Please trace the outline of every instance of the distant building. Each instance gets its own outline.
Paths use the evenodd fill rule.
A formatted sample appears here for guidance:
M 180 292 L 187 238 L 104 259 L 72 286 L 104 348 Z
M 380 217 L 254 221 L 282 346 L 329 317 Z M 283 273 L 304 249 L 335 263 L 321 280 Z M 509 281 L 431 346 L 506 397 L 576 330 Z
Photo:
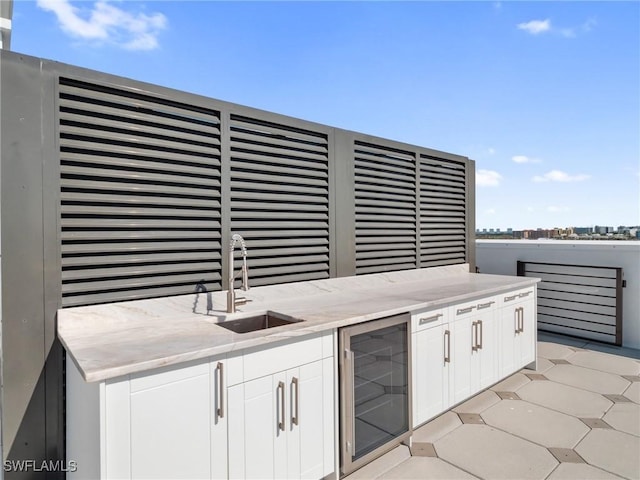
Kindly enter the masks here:
M 593 233 L 592 228 L 593 227 L 574 227 L 574 230 L 575 234 L 580 235 L 587 235 Z

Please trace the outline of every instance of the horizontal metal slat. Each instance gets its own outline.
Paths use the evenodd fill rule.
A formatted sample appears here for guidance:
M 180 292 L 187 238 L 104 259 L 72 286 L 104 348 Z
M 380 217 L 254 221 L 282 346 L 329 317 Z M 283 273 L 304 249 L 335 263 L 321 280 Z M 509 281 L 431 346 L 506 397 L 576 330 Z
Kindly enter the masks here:
M 364 155 L 356 153 L 354 157 L 354 163 L 356 170 L 359 169 L 368 170 L 372 169 L 394 173 L 402 177 L 410 177 L 415 183 L 415 164 L 412 162 L 405 162 L 383 157 Z
M 267 182 L 274 182 L 274 179 L 278 179 L 278 185 L 298 185 L 302 188 L 307 187 L 314 187 L 328 189 L 327 179 L 323 178 L 313 178 L 298 176 L 284 176 L 276 174 L 270 174 L 266 172 L 250 171 L 245 171 L 234 169 L 231 173 L 231 181 L 234 182 L 240 181 Z
M 584 277 L 579 277 L 574 275 L 566 274 L 536 272 L 531 275 L 540 278 L 546 282 L 552 282 L 558 284 L 564 284 L 579 285 L 600 287 L 604 287 L 612 289 L 616 288 L 616 282 L 615 278 Z
M 92 204 L 123 206 L 135 207 L 153 206 L 159 208 L 172 208 L 183 209 L 187 208 L 197 210 L 216 210 L 220 208 L 219 192 L 212 190 L 210 198 L 194 197 L 184 197 L 154 194 L 155 192 L 148 194 L 145 192 L 135 192 L 131 191 L 125 192 L 98 192 L 78 190 L 74 191 L 66 188 L 61 193 L 61 198 L 62 206 L 77 204 L 94 205 Z
M 153 254 L 164 255 L 183 252 L 188 256 L 197 254 L 202 255 L 206 258 L 218 258 L 221 250 L 221 243 L 217 240 L 185 240 L 175 241 L 160 239 L 154 242 L 136 241 L 132 239 L 123 240 L 114 242 L 102 242 L 74 243 L 64 242 L 61 247 L 62 261 L 65 262 L 90 265 L 98 262 L 98 260 L 91 260 L 97 257 L 118 257 L 135 259 L 138 255 L 145 256 Z
M 152 206 L 114 205 L 69 204 L 63 203 L 61 207 L 61 212 L 63 217 L 68 218 L 82 216 L 87 218 L 91 216 L 98 219 L 104 216 L 114 215 L 130 217 L 136 217 L 140 216 L 149 217 L 161 217 L 165 218 L 178 217 L 183 219 L 190 218 L 201 218 L 214 216 L 219 217 L 219 211 L 216 209 L 205 209 L 179 208 L 175 206 L 164 207 L 162 206 Z
M 591 340 L 608 343 L 614 343 L 615 339 L 615 333 L 609 333 L 593 332 L 575 328 L 552 324 L 539 320 L 538 321 L 538 329 L 541 331 L 556 333 L 573 336 L 577 336 Z
M 71 190 L 80 191 L 88 191 L 88 190 L 107 193 L 112 192 L 119 194 L 125 194 L 130 191 L 132 195 L 161 194 L 173 195 L 188 198 L 205 198 L 209 195 L 216 198 L 220 197 L 219 188 L 212 188 L 200 187 L 194 188 L 188 185 L 174 185 L 146 183 L 135 180 L 114 182 L 110 181 L 108 177 L 102 180 L 86 178 L 81 176 L 69 177 L 63 174 L 62 185 L 63 192 Z
M 614 306 L 599 305 L 594 303 L 586 303 L 571 301 L 560 299 L 551 299 L 538 296 L 538 305 L 553 308 L 585 312 L 600 315 L 606 315 L 614 317 L 615 322 L 616 309 L 614 304 Z M 597 297 L 593 297 L 592 300 L 596 300 Z
M 312 214 L 322 213 L 328 215 L 328 205 L 319 202 L 315 203 L 299 203 L 287 202 L 285 197 L 278 201 L 261 201 L 246 202 L 232 201 L 232 212 L 238 212 L 239 215 L 262 215 L 262 212 L 308 212 Z
M 125 108 L 121 105 L 109 105 L 89 103 L 80 99 L 66 98 L 60 101 L 60 119 L 85 118 L 92 122 L 97 120 L 148 126 L 156 128 L 166 128 L 172 130 L 179 130 L 187 133 L 220 138 L 219 117 L 213 117 L 217 123 L 196 123 L 174 116 L 168 117 L 159 115 L 136 108 Z
M 328 211 L 327 194 L 317 195 L 302 195 L 292 192 L 275 192 L 261 191 L 256 189 L 252 191 L 236 190 L 231 195 L 231 201 L 235 208 L 245 208 L 249 209 L 259 207 L 272 209 L 301 208 L 308 208 L 317 211 Z M 263 203 L 267 205 L 259 205 Z
M 158 139 L 179 144 L 195 144 L 206 145 L 213 148 L 219 149 L 221 145 L 219 135 L 205 135 L 191 130 L 179 129 L 171 125 L 156 125 L 147 123 L 143 124 L 129 121 L 124 118 L 118 120 L 93 115 L 64 112 L 59 113 L 60 131 L 69 134 L 75 134 L 88 136 L 98 135 L 106 135 L 110 138 L 124 139 L 141 137 L 151 140 Z
M 138 299 L 189 294 L 194 292 L 194 285 L 190 282 L 186 284 L 154 286 L 141 286 L 135 289 L 116 290 L 106 291 L 86 291 L 88 292 L 72 295 L 64 295 L 62 298 L 62 307 L 68 307 L 79 306 L 100 303 L 105 303 L 134 300 Z M 222 289 L 221 284 L 218 277 L 218 280 L 205 281 L 206 288 L 210 291 L 218 291 Z
M 379 251 L 362 251 L 357 245 L 356 250 L 356 259 L 359 260 L 358 264 L 365 267 L 369 261 L 373 264 L 383 264 L 394 263 L 398 259 L 404 259 L 404 261 L 413 261 L 415 256 L 415 245 L 413 249 L 396 249 L 387 251 L 384 256 L 381 256 Z
M 270 135 L 280 136 L 288 140 L 296 140 L 313 143 L 316 142 L 327 142 L 326 134 L 286 125 L 272 123 L 267 121 L 231 113 L 230 120 L 231 129 L 240 128 Z
M 298 140 L 284 138 L 280 135 L 267 135 L 235 128 L 231 128 L 231 145 L 243 145 L 243 148 L 253 148 L 254 144 L 256 150 L 261 150 L 263 147 L 268 148 L 273 148 L 279 150 L 297 151 L 311 153 L 317 156 L 326 157 L 328 154 L 328 145 L 325 143 L 319 143 L 302 142 Z
M 196 271 L 205 272 L 212 272 L 219 271 L 221 267 L 219 262 L 201 260 L 197 263 L 182 261 L 175 263 L 132 264 L 116 264 L 108 266 L 97 266 L 91 269 L 79 268 L 62 268 L 62 283 L 66 283 L 99 279 L 100 281 L 112 278 L 122 279 L 126 282 L 131 278 L 136 277 L 154 275 L 160 275 L 175 276 Z
M 437 261 L 452 260 L 458 263 L 464 263 L 464 252 L 460 253 L 460 252 L 447 253 L 443 253 L 439 254 L 432 252 L 425 254 L 421 254 L 421 261 Z
M 81 241 L 90 242 L 113 241 L 117 240 L 121 241 L 140 240 L 150 241 L 179 240 L 185 241 L 200 240 L 216 240 L 220 239 L 220 232 L 215 230 L 187 230 L 183 229 L 167 230 L 163 228 L 151 230 L 129 229 L 118 230 L 100 229 L 96 228 L 88 230 L 69 229 L 63 225 L 61 236 L 62 242 L 73 241 L 77 242 Z
M 526 272 L 533 274 L 542 273 L 568 275 L 579 277 L 595 277 L 615 279 L 617 275 L 616 268 L 603 268 L 587 266 L 566 265 L 552 264 L 538 264 L 527 262 L 526 267 Z
M 62 256 L 62 266 L 63 270 L 67 270 L 76 269 L 82 267 L 92 267 L 96 268 L 100 267 L 109 269 L 114 268 L 120 265 L 127 265 L 131 266 L 145 263 L 181 265 L 184 262 L 209 262 L 213 260 L 220 260 L 221 256 L 220 252 L 212 251 L 205 252 L 201 251 L 185 251 L 185 249 L 171 252 L 143 251 L 139 251 L 135 253 L 125 251 L 124 253 L 114 254 L 106 254 L 102 252 L 98 255 L 85 255 Z
M 220 275 L 214 271 L 205 269 L 200 270 L 194 271 L 187 273 L 180 273 L 173 275 L 164 273 L 160 275 L 154 276 L 127 277 L 121 278 L 95 279 L 89 279 L 85 282 L 71 283 L 62 282 L 62 292 L 63 296 L 74 294 L 82 294 L 93 291 L 98 292 L 106 290 L 121 290 L 143 288 L 151 288 L 161 286 L 165 287 L 170 284 L 192 284 L 194 288 L 203 278 L 209 281 L 215 280 L 219 280 Z
M 284 163 L 280 164 L 262 163 L 258 164 L 254 163 L 239 162 L 237 158 L 233 158 L 231 165 L 232 176 L 238 172 L 251 173 L 265 177 L 270 176 L 279 179 L 283 177 L 288 178 L 289 181 L 293 181 L 299 178 L 305 178 L 322 179 L 326 184 L 328 177 L 328 171 L 321 169 L 312 169 L 293 165 L 293 166 Z
M 587 303 L 592 303 L 610 307 L 616 307 L 616 296 L 597 296 L 590 294 L 568 293 L 570 292 L 549 290 L 542 288 L 539 283 L 538 290 L 538 298 L 554 299 L 563 300 L 574 302 Z
M 319 271 L 311 271 L 303 273 L 279 274 L 268 273 L 263 277 L 252 278 L 251 282 L 251 286 L 261 286 L 286 283 L 314 280 L 329 278 L 328 270 L 323 270 Z
M 248 210 L 239 210 L 231 209 L 231 217 L 233 221 L 254 220 L 258 220 L 266 222 L 273 220 L 279 220 L 286 219 L 292 221 L 302 220 L 307 221 L 328 221 L 328 212 L 316 212 L 308 210 L 299 211 L 292 209 L 288 211 L 258 210 L 260 211 Z
M 322 254 L 326 256 L 329 254 L 328 239 L 325 245 L 295 245 L 291 247 L 277 248 L 270 248 L 262 242 L 246 246 L 251 249 L 250 258 L 266 258 L 279 259 L 290 256 L 293 257 Z
M 158 173 L 144 172 L 131 170 L 121 170 L 109 168 L 103 168 L 99 169 L 86 166 L 75 166 L 66 165 L 61 168 L 62 175 L 74 175 L 93 180 L 98 179 L 109 179 L 110 182 L 117 181 L 127 182 L 132 181 L 143 181 L 147 183 L 154 182 L 165 184 L 179 184 L 181 183 L 190 188 L 197 186 L 204 188 L 216 188 L 220 187 L 220 179 L 215 177 L 206 177 L 202 176 L 196 177 L 186 176 L 182 177 L 177 175 L 169 176 Z M 68 182 L 63 182 L 63 187 Z
M 355 210 L 357 217 L 363 218 L 375 218 L 375 217 L 403 219 L 407 221 L 415 221 L 414 211 L 410 205 L 403 204 L 395 207 L 387 203 L 388 207 L 386 208 L 381 206 L 379 207 L 369 206 L 365 207 L 356 203 Z
M 616 321 L 616 316 L 611 316 L 591 313 L 560 308 L 555 308 L 538 302 L 538 314 L 560 316 L 577 320 L 588 322 L 605 324 L 610 325 L 615 325 Z
M 383 146 L 357 140 L 354 140 L 354 149 L 356 153 L 366 153 L 378 156 L 384 156 L 393 159 L 397 159 L 407 161 L 411 161 L 415 160 L 415 155 L 411 152 L 395 148 Z
M 60 139 L 60 146 L 63 159 L 68 159 L 78 161 L 86 161 L 87 157 L 101 157 L 106 159 L 116 157 L 127 159 L 136 159 L 140 161 L 160 162 L 169 163 L 181 163 L 185 165 L 195 165 L 200 164 L 216 166 L 220 166 L 220 155 L 218 151 L 212 149 L 211 154 L 205 156 L 189 154 L 181 151 L 173 150 L 154 150 L 107 143 L 97 144 L 90 142 L 70 138 Z
M 155 216 L 146 218 L 136 214 L 122 215 L 121 217 L 111 216 L 104 214 L 93 216 L 88 215 L 80 216 L 62 215 L 62 224 L 64 228 L 99 228 L 103 229 L 110 228 L 141 228 L 139 229 L 159 227 L 170 229 L 176 228 L 187 229 L 195 228 L 200 229 L 213 229 L 220 228 L 219 215 L 209 213 L 206 217 L 196 218 L 183 217 L 176 215 Z
M 220 123 L 219 112 L 198 106 L 188 105 L 158 97 L 117 89 L 107 86 L 82 82 L 74 82 L 70 85 L 62 78 L 59 88 L 62 105 L 72 97 L 85 103 L 106 104 L 117 108 L 133 110 L 140 110 L 160 116 L 174 116 L 190 123 L 216 125 Z
M 373 243 L 369 243 L 361 241 L 358 241 L 356 248 L 357 252 L 385 252 L 385 253 L 389 251 L 389 244 Z M 413 242 L 407 242 L 405 238 L 405 241 L 401 243 L 399 242 L 391 242 L 398 251 L 410 251 L 411 249 L 415 250 L 416 244 Z
M 615 325 L 605 325 L 597 323 L 591 323 L 578 321 L 573 319 L 539 313 L 538 316 L 538 321 L 543 329 L 545 329 L 550 325 L 559 326 L 574 329 L 574 336 L 580 331 L 580 335 L 584 332 L 592 332 L 610 335 L 615 335 Z
M 457 259 L 440 260 L 436 260 L 430 261 L 426 259 L 421 260 L 421 268 L 434 267 L 441 266 L 454 265 L 459 264 L 466 263 L 466 257 L 462 257 Z

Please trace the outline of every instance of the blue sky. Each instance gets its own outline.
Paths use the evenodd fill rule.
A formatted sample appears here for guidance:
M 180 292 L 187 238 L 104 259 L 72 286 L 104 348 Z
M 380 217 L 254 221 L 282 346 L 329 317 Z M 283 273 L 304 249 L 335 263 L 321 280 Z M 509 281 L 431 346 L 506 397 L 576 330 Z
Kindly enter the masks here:
M 640 2 L 276 2 L 15 0 L 11 50 L 361 132 L 464 155 L 477 161 L 476 222 L 478 228 L 534 228 L 538 227 L 640 224 Z

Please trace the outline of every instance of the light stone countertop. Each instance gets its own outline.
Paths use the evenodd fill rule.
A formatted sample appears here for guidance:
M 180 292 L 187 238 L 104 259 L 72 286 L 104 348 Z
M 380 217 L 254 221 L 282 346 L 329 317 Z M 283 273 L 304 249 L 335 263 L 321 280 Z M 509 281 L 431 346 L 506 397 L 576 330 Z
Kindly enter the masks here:
M 86 381 L 100 381 L 150 369 L 266 344 L 397 314 L 441 307 L 532 285 L 540 280 L 532 278 L 468 273 L 468 264 L 457 265 L 258 287 L 236 294 L 252 300 L 233 314 L 226 314 L 226 291 L 195 294 L 68 308 L 58 310 L 58 336 Z M 226 319 L 245 317 L 268 310 L 304 320 L 300 322 L 248 333 L 238 334 L 215 324 Z

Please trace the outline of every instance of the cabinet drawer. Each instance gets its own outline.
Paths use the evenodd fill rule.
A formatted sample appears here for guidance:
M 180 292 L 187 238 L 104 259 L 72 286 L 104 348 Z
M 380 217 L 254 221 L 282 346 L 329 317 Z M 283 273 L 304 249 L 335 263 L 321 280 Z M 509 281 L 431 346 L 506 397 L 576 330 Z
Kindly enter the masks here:
M 332 335 L 330 333 L 315 334 L 291 339 L 281 343 L 270 344 L 265 346 L 247 349 L 242 357 L 243 365 L 243 382 L 248 381 L 319 360 L 323 358 L 323 339 L 325 335 Z
M 472 301 L 457 304 L 450 307 L 450 319 L 454 321 L 470 317 L 471 316 L 490 311 L 497 307 L 497 297 L 492 296 L 477 299 Z
M 443 308 L 441 309 L 433 309 L 415 312 L 411 314 L 412 332 L 415 332 L 440 325 L 448 322 L 448 308 Z
M 532 286 L 521 289 L 515 290 L 497 295 L 498 305 L 499 307 L 506 306 L 531 299 L 535 298 L 535 294 L 536 288 L 534 284 Z

